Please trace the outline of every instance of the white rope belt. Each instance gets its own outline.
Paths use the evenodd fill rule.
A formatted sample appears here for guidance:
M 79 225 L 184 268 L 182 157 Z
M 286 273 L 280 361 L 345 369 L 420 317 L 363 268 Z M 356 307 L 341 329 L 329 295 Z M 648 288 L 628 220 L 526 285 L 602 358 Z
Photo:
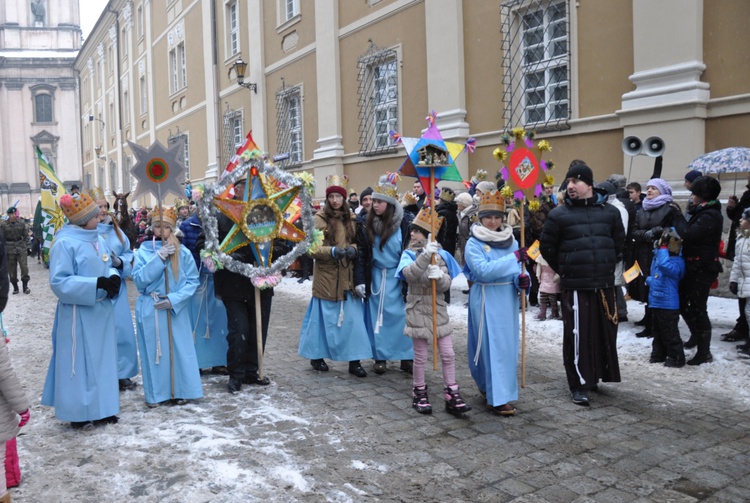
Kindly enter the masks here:
M 71 376 L 71 380 L 75 375 L 75 365 L 76 345 L 77 347 L 76 340 L 76 321 L 77 305 L 75 304 L 73 305 L 72 322 L 72 353 Z
M 376 322 L 374 329 L 374 333 L 378 335 L 380 327 L 383 325 L 383 315 L 385 299 L 385 294 L 386 290 L 385 286 L 387 278 L 387 269 L 383 268 L 381 271 L 381 284 L 379 292 L 372 292 L 372 296 L 379 296 L 379 301 L 378 312 Z
M 579 309 L 578 294 L 577 290 L 573 290 L 573 304 L 574 326 L 573 332 L 574 336 L 574 363 L 577 374 L 582 385 L 586 384 L 585 380 L 581 375 L 578 364 L 579 362 L 579 346 L 580 342 L 579 333 L 580 326 L 579 321 Z
M 500 283 L 481 283 L 481 291 L 480 316 L 477 346 L 474 358 L 474 364 L 477 366 L 482 345 L 483 339 L 484 318 L 485 306 L 485 286 L 495 286 L 510 285 L 514 282 L 504 282 Z
M 162 355 L 160 340 L 159 323 L 158 314 L 159 310 L 154 307 L 155 325 L 156 347 L 156 357 L 155 364 L 159 364 L 161 355 Z M 154 306 L 159 299 L 159 293 L 155 291 L 150 294 L 154 302 Z
M 210 326 L 207 291 L 208 289 L 208 277 L 204 275 L 204 282 L 200 285 L 196 291 L 196 294 L 200 295 L 200 301 L 197 314 L 195 318 L 196 322 L 192 332 L 193 336 L 193 342 L 195 343 L 196 338 L 197 322 L 200 318 L 204 305 L 206 309 L 206 331 L 203 338 L 210 339 Z

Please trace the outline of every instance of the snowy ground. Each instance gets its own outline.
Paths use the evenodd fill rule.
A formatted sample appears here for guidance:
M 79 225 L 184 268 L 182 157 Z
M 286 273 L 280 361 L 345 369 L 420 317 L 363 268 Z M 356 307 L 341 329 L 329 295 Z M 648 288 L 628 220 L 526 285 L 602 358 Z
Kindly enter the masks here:
M 312 283 L 286 278 L 277 290 L 267 358 L 273 385 L 266 388 L 255 387 L 236 395 L 226 394 L 225 377 L 203 376 L 205 398 L 183 407 L 145 408 L 141 388 L 121 394 L 121 422 L 86 433 L 72 430 L 68 424 L 55 420 L 52 409 L 38 405 L 51 350 L 50 331 L 55 311 L 45 269 L 31 261 L 32 294 L 12 296 L 3 316 L 14 364 L 32 402 L 32 418 L 18 442 L 24 480 L 13 496 L 15 502 L 101 502 L 118 501 L 151 502 L 325 501 L 344 502 L 374 497 L 378 501 L 402 500 L 383 492 L 383 484 L 394 468 L 369 456 L 367 450 L 383 449 L 382 440 L 368 437 L 367 417 L 353 402 L 337 401 L 336 422 L 322 425 L 314 406 L 338 392 L 336 388 L 318 389 L 313 379 L 306 376 L 299 386 L 284 385 L 284 364 L 291 359 L 304 376 L 311 375 L 308 364 L 296 357 L 297 335 Z M 714 327 L 713 364 L 675 369 L 647 364 L 650 341 L 633 336 L 640 329 L 629 322 L 620 326 L 618 346 L 624 380 L 640 380 L 642 385 L 685 387 L 691 385 L 750 402 L 750 361 L 736 357 L 735 343 L 720 342 L 718 335 L 732 328 L 737 312 L 736 300 L 711 297 L 708 304 Z M 535 307 L 527 312 L 526 353 L 528 362 L 550 361 L 560 366 L 561 321 L 534 321 Z M 450 314 L 455 328 L 458 367 L 465 367 L 465 342 L 458 339 L 466 331 L 465 280 L 461 276 L 454 281 Z M 379 383 L 375 379 L 349 380 L 343 371 L 340 391 L 356 385 L 367 400 L 367 390 Z M 643 306 L 630 301 L 630 320 L 641 319 Z M 136 295 L 132 283 L 128 284 L 131 300 Z M 683 338 L 687 338 L 686 326 L 681 325 Z M 464 388 L 472 388 L 474 383 L 464 382 Z

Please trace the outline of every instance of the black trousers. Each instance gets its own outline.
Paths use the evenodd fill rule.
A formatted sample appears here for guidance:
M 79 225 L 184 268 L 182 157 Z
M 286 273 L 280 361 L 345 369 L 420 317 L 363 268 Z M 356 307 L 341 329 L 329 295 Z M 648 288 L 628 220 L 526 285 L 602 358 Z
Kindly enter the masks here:
M 258 374 L 259 364 L 259 358 L 257 345 L 255 307 L 255 299 L 251 296 L 249 299 L 239 300 L 223 300 L 227 312 L 228 322 L 228 330 L 227 339 L 228 343 L 227 360 L 227 367 L 230 377 L 238 379 L 251 378 Z M 268 333 L 273 293 L 270 289 L 261 291 L 262 341 L 262 346 L 264 351 Z
M 680 283 L 679 289 L 680 295 L 680 313 L 688 326 L 692 335 L 700 335 L 707 332 L 710 333 L 712 326 L 707 311 L 707 302 L 709 295 L 711 286 L 717 277 L 717 273 L 711 273 L 698 271 L 694 272 L 687 270 L 684 278 Z
M 651 331 L 654 336 L 651 356 L 660 359 L 668 356 L 678 362 L 684 362 L 685 358 L 683 345 L 678 326 L 680 313 L 677 309 L 672 310 L 655 308 L 651 308 L 652 313 L 651 324 Z

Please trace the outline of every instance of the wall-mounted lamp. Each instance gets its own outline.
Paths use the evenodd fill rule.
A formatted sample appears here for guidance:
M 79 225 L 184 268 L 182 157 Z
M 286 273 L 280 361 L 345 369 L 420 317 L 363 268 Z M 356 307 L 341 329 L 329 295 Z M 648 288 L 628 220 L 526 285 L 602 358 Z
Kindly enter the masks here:
M 98 159 L 106 159 L 106 155 L 102 155 L 102 146 L 99 145 L 94 148 L 95 154 Z
M 102 120 L 94 117 L 94 115 L 89 115 L 89 122 L 98 121 L 101 123 L 101 129 L 103 130 L 105 127 L 105 122 Z
M 237 80 L 238 85 L 250 89 L 257 94 L 257 83 L 244 83 L 245 73 L 247 68 L 247 64 L 239 57 L 234 64 L 234 68 Z

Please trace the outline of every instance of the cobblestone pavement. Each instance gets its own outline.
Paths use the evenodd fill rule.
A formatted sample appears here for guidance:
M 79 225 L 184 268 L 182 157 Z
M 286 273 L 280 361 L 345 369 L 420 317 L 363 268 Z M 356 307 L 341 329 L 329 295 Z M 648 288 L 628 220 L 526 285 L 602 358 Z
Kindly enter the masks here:
M 699 381 L 675 386 L 668 373 L 644 374 L 623 367 L 624 383 L 600 385 L 588 409 L 570 403 L 558 346 L 528 356 L 525 388 L 521 389 L 515 417 L 503 418 L 489 414 L 467 370 L 466 327 L 459 324 L 454 333 L 458 380 L 465 398 L 475 408 L 462 420 L 446 413 L 440 405 L 441 375 L 428 368 L 427 379 L 435 412 L 429 416 L 418 415 L 410 406 L 411 376 L 400 371 L 398 362 L 390 362 L 387 373 L 360 379 L 348 374 L 346 362 L 329 362 L 330 372 L 316 372 L 297 353 L 298 333 L 308 300 L 277 289 L 265 362 L 266 371 L 273 383 L 269 388 L 247 387 L 234 397 L 225 392 L 225 377 L 204 377 L 205 398 L 180 410 L 193 411 L 182 422 L 213 414 L 235 440 L 220 451 L 205 451 L 192 460 L 191 447 L 160 452 L 151 445 L 121 447 L 128 437 L 146 434 L 141 417 L 174 417 L 176 409 L 160 408 L 148 412 L 135 392 L 122 393 L 121 422 L 84 437 L 55 422 L 50 409 L 34 405 L 35 430 L 20 440 L 26 480 L 14 495 L 14 501 L 135 501 L 226 502 L 243 501 L 399 501 L 641 502 L 750 501 L 750 404 L 727 393 L 703 390 Z M 109 467 L 95 464 L 98 453 L 118 448 L 116 470 L 131 471 L 129 480 L 111 479 L 129 486 L 127 498 L 103 496 Z M 249 478 L 241 483 L 215 473 L 201 474 L 201 459 L 236 461 Z M 284 478 L 273 474 L 291 459 L 301 466 L 301 481 L 283 483 Z M 268 417 L 243 430 L 242 422 L 249 408 Z M 200 428 L 168 441 L 200 444 Z M 269 405 L 293 411 L 293 416 L 265 412 Z M 30 385 L 32 394 L 40 392 L 43 373 Z M 35 302 L 36 317 L 43 320 L 42 303 Z M 37 278 L 32 296 L 44 294 Z M 465 302 L 465 296 L 455 291 L 454 302 Z M 48 351 L 33 358 L 46 363 Z M 49 326 L 43 327 L 40 337 L 48 339 Z M 214 477 L 213 483 L 198 484 L 197 480 Z M 263 439 L 279 439 L 279 443 L 262 444 Z M 23 357 L 19 348 L 13 360 Z M 49 495 L 66 494 L 65 500 Z

